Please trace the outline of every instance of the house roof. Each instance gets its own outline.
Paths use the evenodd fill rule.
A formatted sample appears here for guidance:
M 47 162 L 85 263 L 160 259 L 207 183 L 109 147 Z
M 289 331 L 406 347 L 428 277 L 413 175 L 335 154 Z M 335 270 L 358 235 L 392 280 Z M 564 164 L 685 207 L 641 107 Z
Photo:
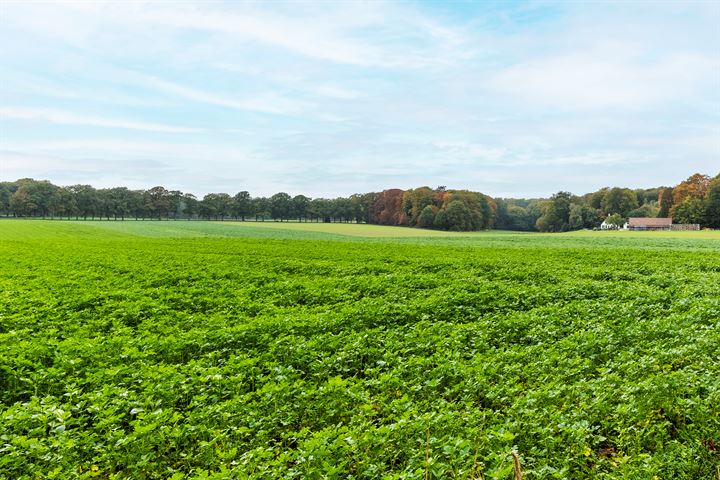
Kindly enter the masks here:
M 627 223 L 631 226 L 670 226 L 672 223 L 672 218 L 663 218 L 641 217 L 630 217 Z

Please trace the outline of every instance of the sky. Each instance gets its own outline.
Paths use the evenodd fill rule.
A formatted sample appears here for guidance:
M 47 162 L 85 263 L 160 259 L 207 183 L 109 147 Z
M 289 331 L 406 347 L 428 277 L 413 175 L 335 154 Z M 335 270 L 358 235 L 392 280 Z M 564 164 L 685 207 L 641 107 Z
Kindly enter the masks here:
M 697 171 L 713 175 L 720 173 L 720 2 L 664 2 L 368 1 L 279 2 L 107 1 L 0 1 L 0 181 L 31 177 L 62 185 L 83 184 L 148 188 L 157 185 L 198 194 L 247 190 L 256 197 L 281 192 L 327 198 L 384 189 L 443 186 L 476 190 L 497 197 L 545 197 L 562 189 L 580 194 L 606 186 L 650 187 L 676 184 Z

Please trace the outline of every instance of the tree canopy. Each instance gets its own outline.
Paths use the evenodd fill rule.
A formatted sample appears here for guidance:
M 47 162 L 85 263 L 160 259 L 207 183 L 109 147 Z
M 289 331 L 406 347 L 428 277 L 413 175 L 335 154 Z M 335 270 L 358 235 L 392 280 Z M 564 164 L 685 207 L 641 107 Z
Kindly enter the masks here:
M 579 197 L 563 190 L 546 199 L 493 198 L 480 192 L 426 186 L 405 190 L 395 188 L 334 198 L 312 198 L 301 194 L 293 196 L 283 191 L 268 197 L 254 197 L 245 189 L 232 195 L 224 192 L 208 193 L 200 200 L 193 195 L 159 185 L 146 190 L 132 190 L 122 186 L 99 189 L 86 185 L 57 186 L 49 181 L 25 178 L 10 182 L 0 182 L 0 215 L 20 217 L 57 217 L 81 219 L 186 219 L 280 221 L 355 222 L 461 231 L 474 231 L 494 228 L 512 230 L 557 232 L 598 227 L 603 220 L 611 216 L 618 221 L 633 217 L 672 217 L 676 223 L 697 223 L 705 227 L 720 228 L 720 174 L 713 178 L 697 172 L 673 187 L 664 186 L 647 189 L 606 187 Z

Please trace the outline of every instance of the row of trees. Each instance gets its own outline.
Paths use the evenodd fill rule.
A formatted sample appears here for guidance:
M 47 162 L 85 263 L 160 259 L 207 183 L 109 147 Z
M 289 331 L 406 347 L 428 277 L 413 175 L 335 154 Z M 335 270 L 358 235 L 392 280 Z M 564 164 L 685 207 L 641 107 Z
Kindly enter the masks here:
M 675 186 L 648 189 L 606 188 L 580 196 L 565 192 L 558 192 L 549 199 L 524 199 L 492 198 L 479 192 L 423 187 L 407 190 L 395 189 L 328 199 L 278 193 L 269 197 L 253 197 L 245 190 L 232 195 L 225 193 L 210 193 L 200 199 L 191 194 L 158 186 L 145 190 L 133 190 L 123 187 L 96 189 L 89 185 L 58 186 L 44 180 L 22 179 L 12 182 L 0 182 L 0 214 L 19 217 L 44 217 L 136 219 L 245 219 L 287 221 L 357 222 L 463 231 L 470 231 L 494 228 L 513 230 L 555 232 L 597 227 L 606 217 L 622 223 L 629 217 L 673 217 L 676 223 L 698 223 L 705 227 L 720 228 L 720 175 L 710 179 L 709 175 L 696 174 Z
M 621 225 L 630 217 L 671 217 L 675 223 L 690 224 L 699 224 L 703 227 L 720 228 L 720 174 L 713 178 L 697 173 L 673 187 L 662 187 L 650 189 L 606 188 L 581 196 L 575 196 L 568 192 L 558 192 L 547 200 L 529 201 L 525 207 L 515 207 L 513 199 L 507 202 L 508 206 L 500 209 L 498 224 L 503 225 L 506 217 L 524 227 L 519 229 L 530 229 L 529 225 L 535 216 L 534 226 L 537 230 L 556 232 L 595 227 L 605 219 L 614 224 Z
M 221 220 L 230 219 L 245 220 L 251 218 L 258 220 L 276 219 L 283 222 L 296 217 L 299 221 L 367 221 L 366 199 L 358 194 L 348 198 L 328 199 L 311 199 L 301 194 L 293 197 L 283 192 L 267 197 L 253 197 L 245 190 L 232 196 L 226 193 L 210 193 L 199 199 L 192 194 L 157 186 L 147 190 L 133 190 L 123 187 L 96 189 L 89 185 L 57 186 L 49 182 L 30 179 L 21 179 L 15 182 L 0 182 L 0 213 L 7 216 L 28 217 L 60 217 L 90 219 L 104 218 L 111 219 L 210 219 Z
M 210 193 L 199 199 L 191 194 L 158 186 L 145 190 L 133 190 L 123 187 L 96 189 L 89 185 L 57 186 L 46 180 L 21 179 L 14 182 L 0 182 L 0 213 L 7 216 L 28 217 L 91 219 L 103 218 L 121 220 L 126 218 L 145 219 L 206 219 L 223 220 L 227 219 L 264 221 L 270 219 L 285 221 L 357 222 L 469 231 L 491 228 L 494 222 L 494 203 L 491 198 L 476 192 L 462 191 L 449 191 L 443 188 L 432 190 L 427 187 L 406 191 L 394 189 L 331 199 L 319 198 L 312 199 L 303 195 L 292 196 L 283 192 L 267 197 L 253 197 L 245 190 L 232 196 L 226 193 Z

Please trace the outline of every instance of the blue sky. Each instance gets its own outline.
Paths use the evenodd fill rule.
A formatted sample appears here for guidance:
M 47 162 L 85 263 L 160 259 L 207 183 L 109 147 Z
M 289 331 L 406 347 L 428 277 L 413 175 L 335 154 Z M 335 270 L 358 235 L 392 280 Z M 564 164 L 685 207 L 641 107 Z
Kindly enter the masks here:
M 322 197 L 425 185 L 478 190 L 494 196 L 546 196 L 561 189 L 582 193 L 606 186 L 648 187 L 674 184 L 697 171 L 717 175 L 720 167 L 720 8 L 719 2 L 284 2 L 143 2 L 137 1 L 0 2 L 0 180 L 28 177 L 49 179 L 58 184 L 88 183 L 100 187 L 122 185 L 144 189 L 158 184 L 194 193 L 250 191 L 254 196 L 282 192 Z

